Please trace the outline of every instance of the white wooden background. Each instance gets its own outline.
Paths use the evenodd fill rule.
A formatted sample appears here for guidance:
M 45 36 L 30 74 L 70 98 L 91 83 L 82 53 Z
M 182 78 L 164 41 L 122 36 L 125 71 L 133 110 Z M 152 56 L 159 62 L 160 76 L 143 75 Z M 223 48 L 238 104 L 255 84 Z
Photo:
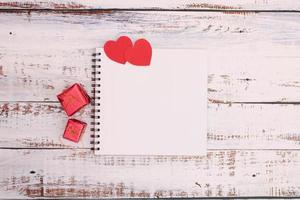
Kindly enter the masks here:
M 131 0 L 122 1 L 102 0 L 14 0 L 0 0 L 0 199 L 31 198 L 63 198 L 76 197 L 80 198 L 129 197 L 259 197 L 300 197 L 300 1 L 294 0 Z M 55 97 L 62 89 L 75 82 L 81 82 L 90 92 L 91 55 L 95 47 L 102 46 L 106 40 L 115 38 L 121 35 L 128 35 L 134 39 L 144 37 L 151 41 L 154 48 L 199 48 L 209 55 L 208 94 L 208 155 L 201 157 L 175 156 L 94 156 L 90 149 L 89 133 L 86 133 L 79 144 L 69 143 L 61 138 L 67 118 Z M 90 108 L 88 107 L 77 114 L 77 118 L 89 121 Z

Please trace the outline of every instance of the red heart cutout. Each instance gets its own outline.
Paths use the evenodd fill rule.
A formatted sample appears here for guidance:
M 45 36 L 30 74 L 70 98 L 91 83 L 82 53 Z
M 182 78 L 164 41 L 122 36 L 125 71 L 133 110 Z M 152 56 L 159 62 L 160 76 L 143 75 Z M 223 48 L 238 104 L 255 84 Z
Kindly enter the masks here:
M 124 64 L 126 63 L 125 54 L 126 51 L 133 46 L 132 42 L 130 38 L 126 36 L 121 36 L 115 41 L 111 40 L 107 41 L 104 45 L 104 51 L 109 58 L 114 61 L 119 63 Z
M 146 66 L 150 65 L 152 54 L 152 48 L 149 42 L 145 39 L 140 39 L 136 41 L 133 47 L 128 49 L 125 53 L 125 59 L 130 63 L 134 65 L 141 66 Z

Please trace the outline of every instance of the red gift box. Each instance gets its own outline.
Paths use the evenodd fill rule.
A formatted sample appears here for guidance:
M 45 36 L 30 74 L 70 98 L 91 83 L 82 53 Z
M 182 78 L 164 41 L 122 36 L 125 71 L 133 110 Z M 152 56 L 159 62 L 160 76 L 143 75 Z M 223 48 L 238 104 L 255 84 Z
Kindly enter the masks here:
M 72 115 L 90 102 L 90 98 L 89 97 L 82 87 L 80 86 L 81 85 L 76 83 L 62 92 L 61 94 L 57 95 L 58 100 L 59 100 L 68 116 L 72 116 Z
M 74 119 L 69 119 L 63 136 L 66 139 L 70 140 L 74 142 L 78 142 L 80 138 L 83 133 L 85 128 L 86 128 L 87 124 L 78 120 Z

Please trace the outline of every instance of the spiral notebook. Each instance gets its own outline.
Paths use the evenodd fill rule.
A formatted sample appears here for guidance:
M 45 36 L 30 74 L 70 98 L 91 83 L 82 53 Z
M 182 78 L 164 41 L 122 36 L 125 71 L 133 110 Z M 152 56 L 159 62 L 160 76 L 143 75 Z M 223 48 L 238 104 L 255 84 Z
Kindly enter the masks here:
M 176 49 L 153 49 L 151 64 L 145 67 L 135 66 L 128 63 L 123 65 L 112 61 L 105 54 L 102 48 L 97 48 L 94 56 L 93 75 L 94 103 L 92 128 L 96 155 L 202 155 L 206 154 L 207 128 L 207 59 L 200 50 Z

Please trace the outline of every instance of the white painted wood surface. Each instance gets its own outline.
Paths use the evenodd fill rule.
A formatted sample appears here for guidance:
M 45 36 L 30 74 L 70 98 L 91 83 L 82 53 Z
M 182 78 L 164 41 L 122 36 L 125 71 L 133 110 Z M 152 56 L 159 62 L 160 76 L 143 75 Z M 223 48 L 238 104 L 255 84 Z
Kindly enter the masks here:
M 7 198 L 51 197 L 55 198 L 72 197 L 88 197 L 92 198 L 111 197 L 222 197 L 231 196 L 300 196 L 299 179 L 299 122 L 300 114 L 299 106 L 300 26 L 300 15 L 294 12 L 280 13 L 272 12 L 264 13 L 242 12 L 194 12 L 132 11 L 128 12 L 104 11 L 61 13 L 57 10 L 87 9 L 94 8 L 151 9 L 155 8 L 170 9 L 180 9 L 261 10 L 299 10 L 299 1 L 256 1 L 252 0 L 224 1 L 144 1 L 95 1 L 12 1 L 0 0 L 0 9 L 8 8 L 13 10 L 0 13 L 0 191 L 0 199 Z M 210 60 L 208 90 L 208 144 L 209 152 L 207 157 L 125 156 L 94 156 L 90 150 L 89 132 L 86 132 L 80 143 L 75 145 L 60 138 L 67 118 L 64 114 L 56 98 L 56 94 L 72 83 L 81 81 L 90 92 L 90 72 L 92 48 L 120 35 L 128 35 L 133 38 L 147 37 L 155 48 L 198 48 L 208 55 Z M 55 9 L 50 12 L 16 12 L 20 8 Z M 87 108 L 78 113 L 76 117 L 88 122 L 91 109 Z
M 299 149 L 300 141 L 299 125 L 300 109 L 299 105 L 245 104 L 217 104 L 209 103 L 208 108 L 208 149 Z M 90 140 L 91 133 L 87 129 L 78 145 L 63 139 L 62 135 L 67 121 L 67 117 L 61 108 L 59 103 L 9 103 L 5 102 L 0 104 L 0 139 L 0 148 L 10 148 L 12 147 L 23 148 L 83 148 L 87 149 L 91 147 Z M 89 123 L 90 107 L 86 107 L 73 117 Z
M 94 156 L 92 152 L 85 150 L 1 150 L 0 177 L 0 199 L 5 198 L 54 197 L 59 199 L 63 197 L 73 198 L 126 197 L 199 197 L 273 196 L 299 196 L 300 156 L 298 151 L 272 150 L 274 151 L 221 150 L 208 152 L 207 156 L 200 157 L 154 156 Z
M 293 0 L 171 0 L 128 0 L 124 1 L 100 0 L 88 0 L 90 1 L 82 0 L 13 0 L 15 1 L 7 0 L 0 0 L 0 8 L 7 9 L 56 9 L 54 10 L 63 9 L 191 9 L 214 10 L 291 10 L 295 11 L 300 9 L 300 2 Z
M 90 68 L 93 48 L 100 46 L 109 38 L 115 38 L 121 35 L 128 35 L 134 39 L 144 37 L 151 41 L 154 48 L 200 48 L 210 57 L 209 76 L 209 98 L 220 101 L 300 101 L 298 76 L 300 76 L 299 64 L 300 22 L 298 14 L 275 13 L 264 13 L 244 15 L 238 14 L 211 13 L 203 12 L 199 13 L 149 12 L 114 12 L 91 15 L 65 14 L 44 14 L 36 13 L 10 14 L 2 13 L 0 19 L 1 28 L 0 33 L 1 76 L 0 84 L 11 89 L 9 91 L 0 89 L 0 101 L 56 101 L 56 95 L 64 88 L 74 82 L 82 82 L 90 92 Z

